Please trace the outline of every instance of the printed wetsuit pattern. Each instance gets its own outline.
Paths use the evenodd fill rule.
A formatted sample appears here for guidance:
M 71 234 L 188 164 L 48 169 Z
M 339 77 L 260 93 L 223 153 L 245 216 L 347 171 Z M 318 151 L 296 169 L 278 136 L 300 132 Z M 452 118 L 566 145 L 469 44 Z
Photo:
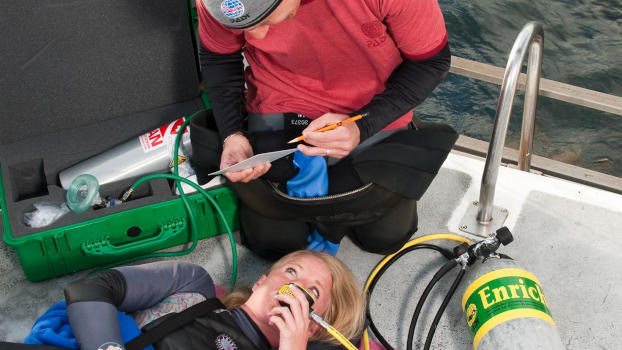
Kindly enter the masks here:
M 140 310 L 133 313 L 132 316 L 139 328 L 142 328 L 156 319 L 173 312 L 177 313 L 182 311 L 207 299 L 201 293 L 176 293 L 164 299 L 159 303 L 150 308 L 144 310 Z

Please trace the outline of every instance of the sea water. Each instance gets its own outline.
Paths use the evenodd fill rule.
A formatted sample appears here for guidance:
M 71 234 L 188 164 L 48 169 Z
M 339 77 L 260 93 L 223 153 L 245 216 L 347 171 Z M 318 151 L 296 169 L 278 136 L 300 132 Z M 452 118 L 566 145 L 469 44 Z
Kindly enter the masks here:
M 510 50 L 519 32 L 528 21 L 539 21 L 544 31 L 542 78 L 548 79 L 622 97 L 622 2 L 618 0 L 548 0 L 544 1 L 478 0 L 469 1 L 439 0 L 450 36 L 449 41 L 453 55 L 505 68 Z M 543 156 L 617 176 L 622 176 L 622 116 L 590 109 L 540 96 L 538 100 L 534 141 L 534 153 Z M 423 104 L 414 110 L 424 120 L 447 122 L 462 134 L 489 142 L 501 86 L 451 74 L 447 78 Z M 518 149 L 523 107 L 523 93 L 518 91 L 514 104 L 506 145 Z

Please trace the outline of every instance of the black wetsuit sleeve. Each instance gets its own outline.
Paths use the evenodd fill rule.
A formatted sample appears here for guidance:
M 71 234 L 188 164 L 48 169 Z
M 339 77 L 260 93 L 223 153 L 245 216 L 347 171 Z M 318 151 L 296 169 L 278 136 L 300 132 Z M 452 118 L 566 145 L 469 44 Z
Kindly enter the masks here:
M 65 287 L 65 296 L 67 303 L 67 312 L 72 330 L 82 349 L 96 349 L 106 343 L 122 344 L 117 309 L 126 312 L 130 312 L 146 308 L 153 305 L 172 294 L 184 292 L 195 292 L 203 294 L 207 299 L 215 296 L 214 284 L 208 273 L 198 265 L 182 262 L 173 262 L 167 261 L 127 267 L 122 267 L 101 272 L 71 283 Z
M 122 304 L 118 306 L 120 311 L 129 312 L 150 307 L 172 294 L 186 292 L 194 292 L 202 294 L 205 298 L 211 298 L 215 297 L 215 291 L 214 284 L 209 274 L 200 266 L 195 264 L 184 262 L 165 261 L 129 267 L 120 267 L 116 269 L 123 274 L 126 281 L 126 292 Z
M 115 306 L 120 306 L 125 296 L 126 284 L 125 279 L 121 273 L 114 269 L 110 269 L 86 276 L 85 278 L 70 283 L 64 288 L 65 298 L 68 305 L 81 301 L 99 301 L 111 304 Z
M 427 59 L 419 60 L 405 59 L 393 72 L 387 81 L 383 92 L 374 96 L 369 103 L 357 111 L 349 114 L 353 116 L 364 113 L 368 113 L 367 117 L 357 121 L 361 136 L 361 142 L 380 131 L 385 127 L 424 101 L 443 80 L 448 73 L 451 61 L 451 54 L 448 42 L 438 53 Z
M 166 261 L 126 267 L 121 267 L 100 272 L 69 284 L 65 288 L 65 297 L 68 305 L 82 301 L 96 301 L 110 303 L 120 310 L 126 312 L 130 312 L 150 307 L 172 294 L 184 292 L 199 292 L 207 298 L 215 297 L 214 285 L 210 275 L 201 267 L 192 263 Z
M 222 140 L 231 134 L 243 130 L 242 120 L 245 114 L 244 109 L 244 67 L 242 53 L 241 51 L 230 54 L 218 54 L 209 51 L 202 46 L 199 47 L 199 57 L 204 86 L 212 108 L 220 136 Z

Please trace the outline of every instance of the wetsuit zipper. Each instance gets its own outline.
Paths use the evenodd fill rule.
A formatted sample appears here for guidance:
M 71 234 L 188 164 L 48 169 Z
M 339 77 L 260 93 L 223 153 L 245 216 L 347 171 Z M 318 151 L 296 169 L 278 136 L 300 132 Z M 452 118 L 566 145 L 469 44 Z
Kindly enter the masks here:
M 373 183 L 371 182 L 356 189 L 349 191 L 341 193 L 330 195 L 320 197 L 304 198 L 293 197 L 283 192 L 276 186 L 272 183 L 268 181 L 269 185 L 274 189 L 276 193 L 283 197 L 291 200 L 308 202 L 311 201 L 320 201 L 329 199 L 333 199 L 340 198 L 358 193 L 368 189 L 373 186 Z

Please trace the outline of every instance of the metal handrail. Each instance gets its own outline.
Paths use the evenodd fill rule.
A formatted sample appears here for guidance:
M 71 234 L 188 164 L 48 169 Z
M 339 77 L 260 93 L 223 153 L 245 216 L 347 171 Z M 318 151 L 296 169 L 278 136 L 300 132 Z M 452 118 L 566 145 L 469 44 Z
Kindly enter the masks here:
M 482 225 L 491 222 L 494 196 L 497 178 L 509 122 L 522 64 L 528 49 L 530 53 L 527 66 L 527 75 L 521 137 L 519 153 L 519 169 L 529 172 L 533 137 L 535 116 L 541 69 L 543 41 L 544 34 L 541 24 L 537 22 L 529 22 L 523 28 L 516 39 L 510 53 L 504 74 L 492 133 L 487 155 L 481 184 L 477 219 Z
M 539 87 L 539 96 L 545 97 L 579 106 L 586 107 L 595 110 L 622 116 L 622 97 L 588 89 L 548 79 L 541 77 Z M 452 55 L 450 71 L 451 73 L 478 80 L 498 85 L 502 84 L 504 68 Z M 526 74 L 522 73 L 518 85 L 518 90 L 524 90 L 525 86 Z

